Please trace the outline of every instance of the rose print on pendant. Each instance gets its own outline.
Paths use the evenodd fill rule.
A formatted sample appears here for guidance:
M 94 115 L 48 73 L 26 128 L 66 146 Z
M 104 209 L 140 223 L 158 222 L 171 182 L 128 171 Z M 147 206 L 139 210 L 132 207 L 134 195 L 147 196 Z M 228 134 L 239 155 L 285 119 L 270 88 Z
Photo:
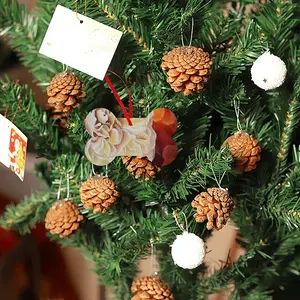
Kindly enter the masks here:
M 112 162 L 116 156 L 146 156 L 150 161 L 154 161 L 159 165 L 166 165 L 170 163 L 176 158 L 177 152 L 177 146 L 171 137 L 177 129 L 177 121 L 175 116 L 170 110 L 163 108 L 158 109 L 149 114 L 148 118 L 131 118 L 132 126 L 129 125 L 127 119 L 123 118 L 116 118 L 114 114 L 105 108 L 97 108 L 89 113 L 85 120 L 85 128 L 92 138 L 87 143 L 85 149 L 85 153 L 87 157 L 93 164 L 101 166 L 106 165 Z

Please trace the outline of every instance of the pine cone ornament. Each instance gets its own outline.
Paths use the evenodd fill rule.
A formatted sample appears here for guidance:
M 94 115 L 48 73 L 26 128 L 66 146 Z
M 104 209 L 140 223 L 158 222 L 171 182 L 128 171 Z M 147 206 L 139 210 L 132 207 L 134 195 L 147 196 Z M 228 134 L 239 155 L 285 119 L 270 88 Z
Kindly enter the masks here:
M 208 188 L 207 192 L 203 192 L 197 195 L 192 202 L 192 207 L 196 208 L 197 210 L 194 216 L 197 222 L 202 223 L 207 220 L 208 220 L 206 228 L 209 230 L 215 229 L 220 230 L 227 222 L 231 214 L 234 204 L 233 198 L 229 195 L 228 191 L 223 189 L 217 188 Z
M 192 94 L 195 92 L 199 92 L 203 89 L 204 85 L 208 80 L 209 76 L 211 73 L 211 66 L 213 63 L 210 58 L 209 54 L 202 49 L 191 46 L 186 46 L 180 47 L 174 49 L 169 52 L 162 58 L 164 62 L 161 64 L 162 69 L 168 71 L 168 77 L 167 81 L 175 92 L 182 92 L 186 96 Z
M 256 169 L 257 164 L 260 160 L 261 156 L 261 148 L 258 143 L 256 139 L 250 136 L 244 131 L 239 131 L 234 134 L 226 139 L 223 146 L 227 146 L 233 157 L 235 161 L 235 166 L 238 172 L 248 172 L 252 170 Z
M 80 224 L 84 219 L 76 204 L 69 200 L 58 200 L 50 207 L 46 215 L 45 221 L 45 225 L 46 229 L 50 231 L 51 234 L 59 234 L 60 238 L 64 237 L 69 236 L 78 230 Z
M 153 300 L 159 299 L 166 300 L 174 300 L 174 297 L 172 293 L 167 286 L 161 279 L 157 277 L 146 276 L 136 280 L 132 283 L 131 291 L 135 294 L 132 298 L 132 300 L 140 300 L 144 299 Z
M 81 104 L 81 100 L 86 96 L 86 93 L 82 90 L 85 86 L 73 73 L 69 72 L 63 72 L 54 76 L 50 84 L 47 89 L 47 94 L 49 97 L 48 101 L 47 108 L 51 113 L 53 120 L 57 120 L 59 126 L 66 128 L 67 126 L 66 121 L 70 113 L 70 110 L 77 107 Z
M 88 209 L 93 208 L 93 212 L 96 213 L 100 212 L 105 213 L 112 205 L 116 203 L 116 202 L 120 196 L 119 192 L 117 191 L 117 187 L 114 181 L 106 177 L 98 176 L 94 176 L 83 183 L 80 189 L 81 197 L 81 201 L 84 205 L 84 207 Z
M 127 167 L 128 171 L 132 173 L 133 176 L 137 179 L 141 178 L 144 174 L 145 181 L 149 181 L 151 177 L 155 178 L 157 173 L 161 171 L 159 167 L 155 165 L 145 157 L 133 157 L 125 156 L 123 157 L 122 158 L 123 164 Z

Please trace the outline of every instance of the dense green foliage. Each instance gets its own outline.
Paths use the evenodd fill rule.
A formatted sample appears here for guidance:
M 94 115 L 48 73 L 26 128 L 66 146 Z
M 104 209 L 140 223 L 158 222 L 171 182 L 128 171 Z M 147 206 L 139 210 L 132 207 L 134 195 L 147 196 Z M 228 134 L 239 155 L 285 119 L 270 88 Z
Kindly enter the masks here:
M 67 196 L 67 175 L 70 175 L 70 196 L 79 205 L 87 220 L 76 235 L 59 241 L 63 246 L 71 245 L 80 249 L 86 257 L 95 263 L 95 270 L 104 284 L 113 288 L 118 299 L 130 299 L 130 283 L 135 274 L 138 260 L 150 254 L 150 241 L 153 241 L 158 253 L 162 277 L 174 291 L 175 299 L 201 299 L 235 281 L 234 299 L 272 299 L 273 291 L 286 284 L 291 276 L 299 277 L 300 265 L 300 160 L 299 132 L 300 98 L 300 6 L 289 1 L 268 1 L 255 12 L 245 13 L 252 1 L 242 0 L 232 5 L 225 17 L 223 8 L 227 1 L 183 0 L 156 1 L 144 0 L 87 0 L 87 16 L 123 31 L 124 35 L 110 68 L 130 80 L 136 116 L 145 116 L 156 107 L 169 107 L 177 116 L 180 124 L 174 138 L 179 146 L 179 154 L 175 162 L 163 169 L 159 178 L 146 183 L 135 180 L 122 164 L 119 158 L 109 165 L 108 176 L 118 184 L 122 197 L 118 204 L 105 214 L 95 214 L 81 207 L 79 192 L 80 183 L 92 175 L 91 165 L 84 156 L 84 145 L 88 138 L 82 121 L 90 110 L 97 107 L 107 107 L 120 117 L 121 112 L 105 84 L 73 69 L 86 85 L 87 97 L 83 104 L 72 112 L 67 135 L 60 135 L 49 117 L 34 101 L 34 95 L 27 87 L 12 83 L 5 79 L 0 82 L 0 111 L 4 112 L 8 106 L 8 118 L 12 117 L 18 105 L 18 114 L 13 122 L 29 136 L 39 154 L 49 159 L 37 166 L 37 174 L 50 185 L 46 195 L 34 194 L 15 206 L 9 206 L 0 222 L 2 226 L 26 233 L 39 221 L 43 221 L 48 207 L 56 200 L 59 183 L 62 178 L 62 197 Z M 226 266 L 208 278 L 200 278 L 198 273 L 205 273 L 205 268 L 201 266 L 191 271 L 183 270 L 173 264 L 169 246 L 180 231 L 173 217 L 173 210 L 185 211 L 190 230 L 205 239 L 209 236 L 204 224 L 196 224 L 190 202 L 196 194 L 216 184 L 215 177 L 219 178 L 224 174 L 222 186 L 227 187 L 237 202 L 232 217 L 240 231 L 242 245 L 248 252 L 236 262 Z M 62 71 L 65 66 L 37 53 L 57 3 L 75 10 L 75 1 L 59 0 L 39 0 L 39 9 L 29 14 L 16 1 L 0 0 L 0 34 L 7 37 L 12 48 L 16 50 L 22 63 L 29 68 L 38 84 L 45 88 L 55 74 Z M 187 97 L 174 93 L 166 82 L 166 75 L 160 68 L 163 53 L 181 45 L 181 29 L 187 44 L 190 36 L 192 16 L 195 22 L 192 45 L 202 47 L 211 54 L 214 63 L 212 76 L 201 94 Z M 237 130 L 234 103 L 240 103 L 242 128 L 257 138 L 263 149 L 261 161 L 255 171 L 243 175 L 234 173 L 230 153 L 219 149 L 225 138 Z M 267 49 L 285 61 L 289 70 L 284 86 L 266 93 L 254 85 L 250 78 L 250 68 L 254 60 Z M 127 95 L 121 82 L 111 77 L 125 102 Z M 84 13 L 84 1 L 79 1 L 79 12 Z M 97 173 L 106 172 L 101 168 L 96 168 Z M 78 41 L 70 41 L 75 48 Z

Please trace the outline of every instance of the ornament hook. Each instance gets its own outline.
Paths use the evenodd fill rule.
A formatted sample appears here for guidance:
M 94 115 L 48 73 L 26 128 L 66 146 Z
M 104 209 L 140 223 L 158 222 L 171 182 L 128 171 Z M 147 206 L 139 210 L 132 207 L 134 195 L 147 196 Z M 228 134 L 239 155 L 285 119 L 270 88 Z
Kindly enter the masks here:
M 154 239 L 152 238 L 150 239 L 151 249 L 151 267 L 152 277 L 154 278 L 158 276 L 159 272 L 157 271 L 156 270 L 157 265 L 156 267 L 155 253 L 154 244 Z
M 94 164 L 92 163 L 91 162 L 92 168 L 91 167 L 92 171 L 92 175 L 94 176 L 98 176 L 97 175 L 94 168 Z
M 61 191 L 62 179 L 62 175 L 60 178 L 59 185 L 57 193 L 57 200 L 61 199 L 60 198 Z
M 237 122 L 237 127 L 238 131 L 242 131 L 242 129 L 240 121 L 240 112 L 241 114 L 240 105 L 240 100 L 236 101 L 236 99 L 234 99 L 233 104 L 234 104 L 234 108 L 236 116 Z
M 210 167 L 214 177 L 215 181 L 218 186 L 219 189 L 224 191 L 225 189 L 221 187 L 222 181 L 226 173 L 226 171 L 224 171 L 221 177 L 220 179 L 219 177 L 219 181 L 217 178 L 214 170 L 213 167 L 212 163 L 210 163 Z
M 67 177 L 67 199 L 69 199 L 70 195 L 70 176 L 68 172 Z
M 105 170 L 105 177 L 108 177 L 108 165 L 106 163 Z
M 178 213 L 175 210 L 173 213 L 173 216 L 175 220 L 178 227 L 184 232 L 188 232 L 188 223 L 187 219 L 186 214 L 182 211 Z M 181 213 L 183 215 L 185 224 L 183 226 L 183 224 L 179 222 L 179 214 Z
M 194 32 L 194 19 L 192 16 L 191 23 L 191 30 L 190 41 L 188 46 L 190 47 L 191 46 Z M 181 21 L 181 36 L 182 46 L 185 47 L 183 32 L 183 16 L 182 14 Z

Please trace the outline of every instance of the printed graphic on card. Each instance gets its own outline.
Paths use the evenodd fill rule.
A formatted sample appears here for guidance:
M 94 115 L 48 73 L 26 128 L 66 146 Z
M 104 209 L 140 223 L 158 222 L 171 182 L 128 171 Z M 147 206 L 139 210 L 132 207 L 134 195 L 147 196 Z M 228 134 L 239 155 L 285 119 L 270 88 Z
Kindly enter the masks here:
M 156 134 L 152 127 L 152 114 L 150 114 L 148 118 L 133 118 L 131 119 L 133 126 L 129 126 L 125 118 L 116 118 L 114 114 L 107 109 L 103 108 L 97 108 L 89 113 L 85 120 L 85 127 L 87 131 L 92 137 L 87 143 L 85 149 L 85 153 L 88 159 L 95 165 L 106 165 L 110 163 L 118 156 L 147 156 L 149 160 L 153 161 L 155 154 L 155 146 Z
M 96 78 L 102 80 L 105 75 L 121 38 L 122 32 L 80 14 L 76 18 L 76 12 L 59 5 L 56 8 L 40 49 L 40 53 Z
M 1 138 L 0 157 L 0 162 L 10 169 L 23 181 L 24 179 L 25 165 L 26 157 L 27 141 L 27 137 L 10 121 L 4 117 L 5 116 L 0 115 L 0 134 Z
M 145 118 L 131 118 L 132 126 L 130 126 L 125 118 L 117 118 L 110 110 L 103 108 L 97 108 L 90 112 L 84 121 L 86 130 L 91 137 L 86 144 L 85 151 L 86 156 L 93 164 L 101 166 L 109 164 L 118 156 L 145 156 L 159 166 L 166 166 L 174 161 L 178 152 L 178 148 L 172 137 L 176 131 L 177 127 L 177 118 L 168 108 L 160 108 L 156 109 Z

